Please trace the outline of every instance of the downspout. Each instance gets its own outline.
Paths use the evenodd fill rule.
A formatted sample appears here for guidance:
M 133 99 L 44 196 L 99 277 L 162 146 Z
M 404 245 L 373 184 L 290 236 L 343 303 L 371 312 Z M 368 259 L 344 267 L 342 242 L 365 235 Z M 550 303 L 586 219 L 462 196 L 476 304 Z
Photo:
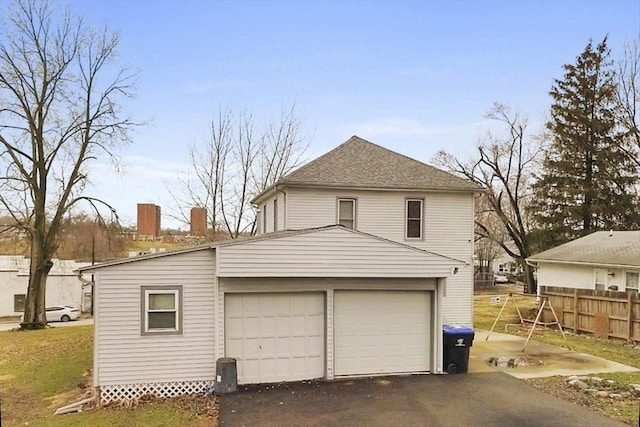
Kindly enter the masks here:
M 78 271 L 77 276 L 78 280 L 81 281 L 83 291 L 86 287 L 91 286 L 91 314 L 93 317 L 94 305 L 94 286 L 93 275 L 92 273 L 92 278 L 91 280 L 87 280 L 82 277 L 82 272 Z

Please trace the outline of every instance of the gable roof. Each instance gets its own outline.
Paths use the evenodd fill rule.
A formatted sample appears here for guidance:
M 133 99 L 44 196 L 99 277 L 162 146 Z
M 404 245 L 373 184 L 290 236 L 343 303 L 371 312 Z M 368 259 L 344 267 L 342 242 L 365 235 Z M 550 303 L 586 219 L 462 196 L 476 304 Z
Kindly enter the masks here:
M 404 189 L 450 191 L 482 191 L 481 187 L 469 181 L 406 156 L 372 143 L 356 136 L 352 137 L 339 146 L 298 169 L 279 179 L 276 185 L 291 185 L 325 187 L 350 187 L 389 189 Z M 259 200 L 263 194 L 270 191 L 270 187 L 253 200 Z
M 239 245 L 256 242 L 263 240 L 273 240 L 286 237 L 302 235 L 336 229 L 344 232 L 361 236 L 386 243 L 394 246 L 401 247 L 414 252 L 432 255 L 440 258 L 446 260 L 461 264 L 466 265 L 464 261 L 423 249 L 381 237 L 355 229 L 348 228 L 339 224 L 330 225 L 296 230 L 285 230 L 242 238 L 222 241 L 214 246 L 222 247 Z
M 94 265 L 90 265 L 75 269 L 76 272 L 84 272 L 91 271 L 107 267 L 124 264 L 146 260 L 187 253 L 205 250 L 211 250 L 216 244 L 206 244 L 204 245 L 200 245 L 166 251 L 150 253 L 146 254 L 116 259 L 99 263 Z
M 222 247 L 241 245 L 268 240 L 276 240 L 293 236 L 299 236 L 307 234 L 321 232 L 326 230 L 339 229 L 346 233 L 350 233 L 371 239 L 383 242 L 388 245 L 402 248 L 411 252 L 420 253 L 427 256 L 436 257 L 444 262 L 450 262 L 454 264 L 465 265 L 467 264 L 463 261 L 453 258 L 380 237 L 356 230 L 349 229 L 341 225 L 331 225 L 327 226 L 297 230 L 287 230 L 230 240 L 224 240 L 207 244 L 174 250 L 118 259 L 97 264 L 85 266 L 77 269 L 74 271 L 83 272 L 96 270 L 112 266 L 175 255 L 205 250 L 211 250 Z
M 399 278 L 404 277 L 436 278 L 447 277 L 455 273 L 456 268 L 466 264 L 462 261 L 351 229 L 338 225 L 323 227 L 264 235 L 255 238 L 219 245 L 216 255 L 216 275 L 220 277 L 366 277 L 374 278 L 387 277 Z
M 532 256 L 527 259 L 531 261 L 541 261 L 567 263 L 640 267 L 640 230 L 636 231 L 599 231 L 548 250 Z

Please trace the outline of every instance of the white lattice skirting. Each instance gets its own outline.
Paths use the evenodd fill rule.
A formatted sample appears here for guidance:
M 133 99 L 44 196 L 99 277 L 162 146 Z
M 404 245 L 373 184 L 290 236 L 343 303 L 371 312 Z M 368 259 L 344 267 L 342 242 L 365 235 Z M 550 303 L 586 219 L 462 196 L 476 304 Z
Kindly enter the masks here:
M 99 386 L 100 404 L 104 405 L 114 402 L 120 402 L 133 400 L 145 395 L 151 394 L 157 397 L 171 397 L 188 394 L 207 393 L 213 392 L 214 388 L 214 381 L 175 381 L 177 382 L 154 383 L 146 383 Z

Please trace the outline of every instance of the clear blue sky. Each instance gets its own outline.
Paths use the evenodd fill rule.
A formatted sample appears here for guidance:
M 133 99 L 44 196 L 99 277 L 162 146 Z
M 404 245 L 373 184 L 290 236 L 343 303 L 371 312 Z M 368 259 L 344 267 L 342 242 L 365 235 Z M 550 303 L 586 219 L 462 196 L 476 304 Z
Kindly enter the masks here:
M 150 121 L 134 134 L 135 143 L 120 152 L 128 165 L 126 173 L 114 179 L 99 168 L 94 193 L 111 201 L 127 223 L 135 224 L 136 202 L 157 203 L 167 212 L 171 201 L 166 188 L 174 181 L 176 172 L 186 167 L 186 144 L 204 138 L 211 116 L 223 105 L 252 109 L 258 116 L 277 116 L 282 106 L 296 103 L 310 139 L 308 159 L 324 153 L 354 134 L 427 163 L 439 148 L 461 154 L 471 152 L 482 127 L 483 116 L 495 101 L 503 102 L 529 116 L 531 130 L 539 128 L 550 103 L 548 92 L 554 79 L 563 77 L 562 64 L 573 63 L 591 38 L 597 43 L 607 34 L 615 58 L 621 53 L 624 42 L 640 36 L 640 0 L 584 1 L 293 1 L 75 1 L 70 6 L 93 25 L 107 24 L 121 33 L 121 60 L 142 71 L 136 98 L 125 106 L 136 119 Z M 163 217 L 163 227 L 177 225 Z

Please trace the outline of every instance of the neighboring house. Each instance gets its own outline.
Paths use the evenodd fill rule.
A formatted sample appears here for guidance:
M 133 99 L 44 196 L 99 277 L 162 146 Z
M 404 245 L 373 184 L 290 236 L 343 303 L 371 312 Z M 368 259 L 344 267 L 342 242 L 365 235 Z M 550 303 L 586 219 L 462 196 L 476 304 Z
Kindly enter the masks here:
M 640 231 L 598 231 L 586 236 L 529 257 L 527 261 L 537 267 L 538 286 L 544 286 L 598 290 L 610 290 L 638 292 L 639 286 L 640 264 Z
M 75 271 L 79 268 L 89 265 L 88 263 L 80 263 L 70 260 L 52 259 L 53 266 L 47 278 L 46 301 L 46 306 L 61 305 L 68 305 L 88 312 L 91 307 L 91 287 L 83 287 L 83 283 L 79 280 Z M 29 277 L 29 259 L 22 256 L 0 256 L 0 316 L 14 316 L 21 315 L 24 309 Z
M 388 374 L 442 372 L 442 323 L 472 325 L 473 196 L 481 189 L 474 184 L 354 136 L 344 144 L 286 176 L 254 199 L 260 224 L 257 237 L 114 261 L 80 269 L 95 276 L 95 332 L 94 385 L 99 389 L 101 402 L 133 398 L 147 392 L 164 396 L 210 390 L 215 381 L 216 359 L 227 356 L 237 359 L 238 383 L 259 383 Z

